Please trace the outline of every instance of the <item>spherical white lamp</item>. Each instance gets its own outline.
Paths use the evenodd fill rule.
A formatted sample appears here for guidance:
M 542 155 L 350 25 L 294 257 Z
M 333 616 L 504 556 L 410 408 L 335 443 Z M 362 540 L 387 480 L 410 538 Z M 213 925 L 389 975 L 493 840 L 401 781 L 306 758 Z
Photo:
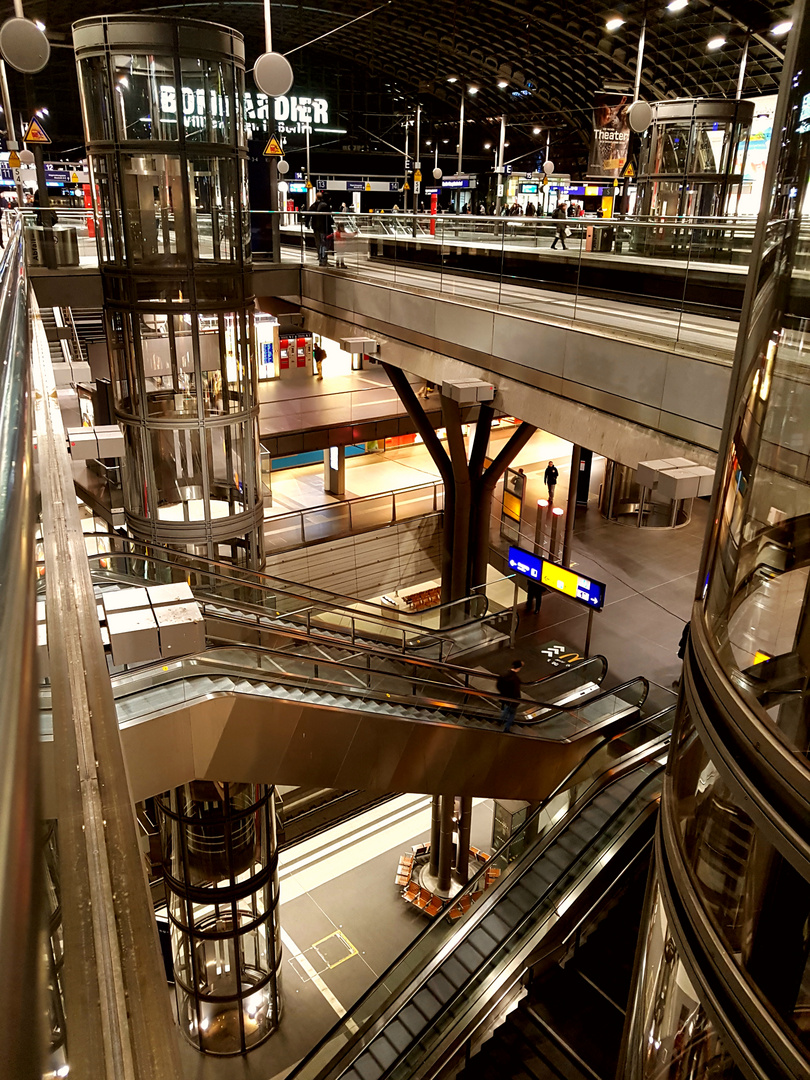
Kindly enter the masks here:
M 441 180 L 443 173 L 439 167 L 435 167 L 432 172 L 433 178 L 436 180 Z
M 277 170 L 280 175 L 285 176 L 289 171 L 290 167 L 288 162 L 284 159 L 280 159 L 277 163 Z
M 294 77 L 292 68 L 287 58 L 278 53 L 268 52 L 259 56 L 253 68 L 253 75 L 256 84 L 261 91 L 271 97 L 278 97 L 287 94 L 292 85 Z
M 553 162 L 547 159 L 542 166 L 542 170 L 545 175 L 549 176 L 553 174 L 555 167 Z
M 644 132 L 651 124 L 653 117 L 653 111 L 651 107 L 647 102 L 640 100 L 636 100 L 629 107 L 627 111 L 627 117 L 630 128 L 637 133 Z
M 33 21 L 23 18 L 9 18 L 0 28 L 0 51 L 3 57 L 15 70 L 27 74 L 39 73 L 46 66 L 50 55 L 50 45 L 45 33 Z
M 27 149 L 24 149 L 19 152 L 19 157 L 22 164 L 27 166 L 33 164 L 35 160 L 33 152 Z

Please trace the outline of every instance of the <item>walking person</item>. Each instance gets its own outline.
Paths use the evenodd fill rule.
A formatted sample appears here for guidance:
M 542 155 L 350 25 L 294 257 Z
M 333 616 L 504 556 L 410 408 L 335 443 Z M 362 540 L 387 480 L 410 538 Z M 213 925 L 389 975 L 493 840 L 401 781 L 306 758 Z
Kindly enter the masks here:
M 553 504 L 555 490 L 559 473 L 553 461 L 550 460 L 544 474 L 544 482 L 547 487 L 549 498 L 549 502 Z
M 330 213 L 330 205 L 324 196 L 320 195 L 315 203 L 311 208 L 309 223 L 314 235 L 318 258 L 318 265 L 323 266 L 328 266 L 328 242 L 327 237 L 334 233 L 334 223 Z
M 522 683 L 519 673 L 524 665 L 524 660 L 514 660 L 508 672 L 498 677 L 496 684 L 497 692 L 502 695 L 502 711 L 499 719 L 504 723 L 504 732 L 509 732 L 515 717 L 521 693 Z
M 322 380 L 323 378 L 323 362 L 326 358 L 327 354 L 320 344 L 315 344 L 313 351 L 313 357 L 316 369 L 317 379 Z
M 567 204 L 561 201 L 551 215 L 557 222 L 555 238 L 551 245 L 551 249 L 556 249 L 558 241 L 562 243 L 563 250 L 566 250 L 565 239 L 568 232 L 566 208 Z

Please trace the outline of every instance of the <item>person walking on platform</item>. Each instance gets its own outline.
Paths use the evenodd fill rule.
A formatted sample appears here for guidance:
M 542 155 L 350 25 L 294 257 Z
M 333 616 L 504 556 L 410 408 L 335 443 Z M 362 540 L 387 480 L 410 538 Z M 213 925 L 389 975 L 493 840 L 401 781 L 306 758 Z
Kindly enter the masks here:
M 554 494 L 558 477 L 558 470 L 554 464 L 554 462 L 550 460 L 544 474 L 544 482 L 547 487 L 549 498 L 549 502 L 553 503 L 554 499 Z
M 326 358 L 327 354 L 320 344 L 315 344 L 313 351 L 313 356 L 318 380 L 323 380 L 323 362 Z
M 515 660 L 511 665 L 509 672 L 499 676 L 496 685 L 498 693 L 502 695 L 502 710 L 500 719 L 504 724 L 504 732 L 509 732 L 515 717 L 521 693 L 522 683 L 519 673 L 525 662 L 521 660 Z
M 331 206 L 322 194 L 311 208 L 311 215 L 309 223 L 314 235 L 318 258 L 318 265 L 323 266 L 328 266 L 328 244 L 327 237 L 334 233 L 334 222 L 329 212 Z
M 554 241 L 552 242 L 551 249 L 555 249 L 559 240 L 562 244 L 563 250 L 566 250 L 565 240 L 568 230 L 566 222 L 567 218 L 566 211 L 566 202 L 560 202 L 552 214 L 552 218 L 557 220 L 556 235 Z

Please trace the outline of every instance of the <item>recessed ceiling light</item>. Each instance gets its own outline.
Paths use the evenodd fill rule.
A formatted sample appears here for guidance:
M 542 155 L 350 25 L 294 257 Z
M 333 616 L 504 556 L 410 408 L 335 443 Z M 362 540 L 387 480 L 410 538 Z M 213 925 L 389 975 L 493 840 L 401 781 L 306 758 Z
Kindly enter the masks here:
M 503 89 L 507 88 L 509 83 L 505 80 L 500 80 L 497 84 L 498 88 Z M 772 31 L 775 32 L 777 31 Z
M 451 76 L 447 78 L 447 82 L 450 83 L 456 83 L 458 80 L 456 76 Z
M 673 12 L 682 10 L 688 6 L 689 0 L 671 0 L 667 5 L 668 10 L 673 11 Z
M 492 147 L 492 143 L 488 142 L 484 144 L 484 149 L 489 151 Z
M 779 23 L 772 27 L 771 32 L 772 36 L 781 36 L 788 33 L 792 29 L 793 25 L 792 20 L 787 20 Z
M 534 127 L 532 130 L 534 135 L 540 134 L 542 129 L 538 127 Z
M 619 16 L 614 16 L 607 20 L 605 25 L 607 30 L 614 31 L 618 29 L 624 24 L 625 20 Z
M 472 95 L 476 95 L 480 87 L 476 86 L 469 86 L 468 88 L 468 92 Z
M 722 36 L 717 36 L 707 41 L 707 49 L 710 51 L 716 51 L 726 44 L 726 38 Z
M 38 20 L 34 20 L 35 25 L 43 34 L 46 30 L 46 26 L 42 21 Z

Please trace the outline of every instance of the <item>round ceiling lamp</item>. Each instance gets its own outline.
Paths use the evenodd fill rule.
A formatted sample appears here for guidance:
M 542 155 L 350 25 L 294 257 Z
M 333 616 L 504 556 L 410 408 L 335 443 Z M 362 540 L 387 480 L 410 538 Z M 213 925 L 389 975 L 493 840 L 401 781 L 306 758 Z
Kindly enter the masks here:
M 0 29 L 0 52 L 7 63 L 16 70 L 25 74 L 34 74 L 42 71 L 48 62 L 50 55 L 50 45 L 44 31 L 28 19 L 15 17 L 5 21 Z
M 437 167 L 433 169 L 432 174 L 435 180 L 440 180 L 444 172 L 439 168 Z
M 294 77 L 292 68 L 288 60 L 281 53 L 267 52 L 259 56 L 253 68 L 253 74 L 256 84 L 261 91 L 271 97 L 277 97 L 285 95 L 291 88 Z
M 651 124 L 653 117 L 653 111 L 650 105 L 645 101 L 637 100 L 630 105 L 627 111 L 627 117 L 629 125 L 632 131 L 639 133 L 644 132 Z
M 553 161 L 548 160 L 543 163 L 542 168 L 545 175 L 549 176 L 553 174 L 555 167 Z
M 288 162 L 284 159 L 280 159 L 277 163 L 277 170 L 280 175 L 286 175 L 289 171 L 290 167 Z

